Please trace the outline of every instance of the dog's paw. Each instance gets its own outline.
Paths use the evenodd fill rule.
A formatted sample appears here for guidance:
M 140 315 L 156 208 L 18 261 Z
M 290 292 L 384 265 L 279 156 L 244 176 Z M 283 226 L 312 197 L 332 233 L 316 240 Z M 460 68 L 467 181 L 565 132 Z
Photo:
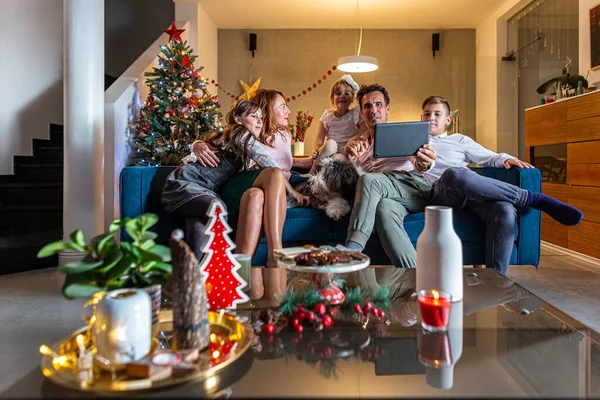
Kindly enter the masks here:
M 340 220 L 340 219 L 346 215 L 351 211 L 351 207 L 349 203 L 345 200 L 339 197 L 331 198 L 327 203 L 325 207 L 325 211 L 328 216 L 336 221 Z

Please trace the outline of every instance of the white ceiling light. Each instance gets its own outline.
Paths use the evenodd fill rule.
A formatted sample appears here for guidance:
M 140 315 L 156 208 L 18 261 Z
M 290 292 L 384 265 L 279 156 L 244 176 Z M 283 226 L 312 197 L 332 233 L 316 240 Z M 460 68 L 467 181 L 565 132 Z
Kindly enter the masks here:
M 357 0 L 357 11 L 360 27 L 360 34 L 357 55 L 347 56 L 339 58 L 337 67 L 340 71 L 347 72 L 361 73 L 374 71 L 378 69 L 378 61 L 375 57 L 365 56 L 361 56 L 360 53 L 362 42 L 362 22 L 360 18 L 359 5 L 359 0 Z

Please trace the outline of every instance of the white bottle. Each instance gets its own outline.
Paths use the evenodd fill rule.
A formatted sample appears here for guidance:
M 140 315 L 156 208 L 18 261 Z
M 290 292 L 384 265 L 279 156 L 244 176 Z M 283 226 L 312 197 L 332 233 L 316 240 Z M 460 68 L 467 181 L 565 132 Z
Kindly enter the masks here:
M 453 302 L 461 301 L 463 297 L 463 266 L 461 241 L 453 229 L 452 208 L 440 206 L 428 206 L 425 210 L 425 226 L 417 241 L 416 274 L 416 291 L 436 289 L 451 294 Z

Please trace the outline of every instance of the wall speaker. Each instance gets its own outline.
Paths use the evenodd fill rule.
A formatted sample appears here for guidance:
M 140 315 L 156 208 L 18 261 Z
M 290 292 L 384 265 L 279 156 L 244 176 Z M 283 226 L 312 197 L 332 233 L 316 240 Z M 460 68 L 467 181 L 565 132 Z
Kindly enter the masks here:
M 435 57 L 435 53 L 440 50 L 440 33 L 433 33 L 432 36 L 432 45 L 433 57 Z
M 253 52 L 252 53 L 252 57 L 254 58 L 254 55 L 257 50 L 257 34 L 253 33 L 250 33 L 249 38 L 249 51 Z

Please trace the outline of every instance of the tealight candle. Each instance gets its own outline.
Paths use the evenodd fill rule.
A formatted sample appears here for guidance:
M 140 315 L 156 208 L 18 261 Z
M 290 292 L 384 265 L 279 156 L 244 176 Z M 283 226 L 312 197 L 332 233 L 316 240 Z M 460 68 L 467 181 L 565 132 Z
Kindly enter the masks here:
M 420 305 L 421 317 L 421 321 L 423 328 L 433 331 L 445 331 L 447 328 L 452 297 L 450 294 L 440 291 L 434 290 L 421 290 L 418 294 L 418 300 Z

